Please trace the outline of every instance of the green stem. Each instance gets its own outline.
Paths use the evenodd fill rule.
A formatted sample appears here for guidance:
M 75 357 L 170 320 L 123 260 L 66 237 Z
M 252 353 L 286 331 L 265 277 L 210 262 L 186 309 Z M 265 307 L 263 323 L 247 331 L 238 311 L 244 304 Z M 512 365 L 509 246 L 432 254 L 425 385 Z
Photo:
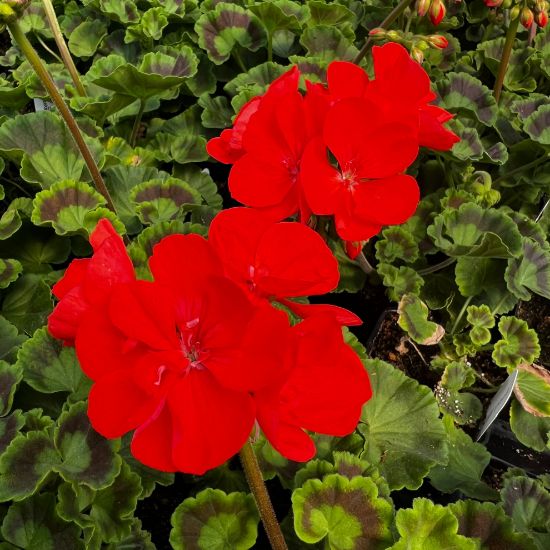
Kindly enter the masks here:
M 375 270 L 374 268 L 367 259 L 364 253 L 361 251 L 356 258 L 357 263 L 360 267 L 367 275 L 372 273 L 376 271 Z
M 87 95 L 73 60 L 66 44 L 56 16 L 54 8 L 51 0 L 42 0 L 43 5 L 45 12 L 47 18 L 55 40 L 64 63 L 69 72 L 79 96 L 85 96 Z
M 390 26 L 405 10 L 405 9 L 416 0 L 402 0 L 382 22 L 378 27 L 384 29 Z M 366 41 L 364 45 L 357 55 L 353 62 L 357 64 L 363 59 L 367 52 L 372 42 L 370 35 Z
M 466 310 L 470 303 L 473 298 L 473 296 L 469 296 L 465 301 L 451 329 L 450 334 L 454 335 L 458 327 L 460 322 L 465 314 Z
M 255 501 L 266 532 L 270 543 L 273 550 L 288 550 L 288 548 L 277 519 L 268 493 L 263 478 L 263 476 L 253 449 L 251 444 L 248 440 L 240 451 L 240 457 L 245 475 Z
M 130 138 L 130 144 L 132 148 L 136 146 L 136 143 L 141 123 L 143 114 L 145 109 L 145 101 L 142 99 L 140 99 L 140 106 L 134 122 Z
M 106 201 L 108 208 L 116 212 L 114 205 L 104 181 L 89 149 L 71 112 L 58 91 L 54 82 L 37 53 L 16 20 L 7 24 L 14 40 L 19 46 L 21 50 L 31 65 L 44 86 L 65 122 L 85 162 L 98 191 L 103 195 Z
M 414 10 L 411 9 L 409 15 L 407 16 L 404 32 L 407 33 L 410 31 L 411 24 L 413 19 L 415 15 L 416 14 Z
M 247 70 L 240 54 L 237 47 L 235 47 L 232 52 L 232 54 L 235 60 L 239 66 L 242 72 L 247 72 Z
M 497 103 L 499 102 L 502 90 L 504 79 L 508 68 L 509 62 L 518 28 L 520 20 L 519 14 L 510 24 L 507 32 L 504 46 L 499 68 L 494 87 L 493 94 Z
M 449 266 L 456 262 L 456 258 L 449 258 L 439 263 L 434 265 L 418 271 L 418 274 L 421 276 L 427 275 L 438 271 L 444 269 Z
M 33 33 L 34 38 L 38 41 L 45 50 L 51 55 L 61 64 L 63 64 L 63 62 L 62 58 L 51 49 L 42 39 L 37 33 Z
M 272 32 L 269 32 L 267 36 L 267 49 L 268 61 L 272 63 L 273 57 L 273 36 Z
M 504 175 L 500 177 L 493 181 L 493 185 L 497 184 L 507 179 L 511 176 L 537 166 L 549 160 L 550 160 L 550 155 L 546 154 L 529 163 L 509 171 Z

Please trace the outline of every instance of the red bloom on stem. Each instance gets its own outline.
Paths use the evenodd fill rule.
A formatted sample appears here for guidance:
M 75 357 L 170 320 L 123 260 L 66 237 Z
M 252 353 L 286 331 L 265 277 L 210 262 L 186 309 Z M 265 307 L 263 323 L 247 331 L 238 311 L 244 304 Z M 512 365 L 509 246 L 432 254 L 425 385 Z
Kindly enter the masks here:
M 315 231 L 304 225 L 294 222 L 275 223 L 266 218 L 262 213 L 252 209 L 242 208 L 233 208 L 219 213 L 210 225 L 209 241 L 217 252 L 225 268 L 226 274 L 244 288 L 257 299 L 279 301 L 302 318 L 323 313 L 333 315 L 341 324 L 352 325 L 361 324 L 361 320 L 349 311 L 335 306 L 299 304 L 287 298 L 324 294 L 335 289 L 339 280 L 338 262 L 324 241 Z
M 70 264 L 62 278 L 52 288 L 53 294 L 60 300 L 48 320 L 48 329 L 54 337 L 64 340 L 66 344 L 72 345 L 76 336 L 77 330 L 84 314 L 94 305 L 100 305 L 106 302 L 114 285 L 135 280 L 134 268 L 121 238 L 107 219 L 101 219 L 91 235 L 90 240 L 94 253 L 91 259 L 77 259 Z
M 360 418 L 362 407 L 372 394 L 367 373 L 359 358 L 343 340 L 341 329 L 330 317 L 318 316 L 306 320 L 292 328 L 296 338 L 297 353 L 291 366 L 278 383 L 268 386 L 254 394 L 257 411 L 258 422 L 269 442 L 282 454 L 291 460 L 304 461 L 311 459 L 315 454 L 314 443 L 304 430 L 337 436 L 346 436 L 354 430 Z
M 446 8 L 443 0 L 432 0 L 429 10 L 429 16 L 432 23 L 437 26 L 441 22 L 444 17 L 446 13 Z

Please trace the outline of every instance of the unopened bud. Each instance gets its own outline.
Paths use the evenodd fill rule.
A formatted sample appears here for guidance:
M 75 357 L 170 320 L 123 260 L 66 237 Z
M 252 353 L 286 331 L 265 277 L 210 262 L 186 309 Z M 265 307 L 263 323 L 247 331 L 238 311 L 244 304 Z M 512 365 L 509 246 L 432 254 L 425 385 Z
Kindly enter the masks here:
M 519 6 L 517 5 L 516 5 L 511 9 L 510 14 L 510 19 L 513 21 L 519 17 L 520 15 L 521 10 Z
M 431 35 L 427 37 L 429 44 L 436 48 L 440 49 L 444 49 L 449 45 L 448 41 L 444 36 L 440 35 Z
M 0 0 L 0 22 L 8 23 L 17 20 L 21 16 L 29 4 L 31 0 Z
M 424 60 L 424 54 L 422 50 L 415 46 L 413 46 L 411 50 L 411 54 L 414 60 L 415 59 L 418 63 L 422 64 Z
M 531 9 L 525 6 L 521 12 L 520 21 L 523 27 L 527 29 L 528 29 L 532 26 L 534 19 L 534 15 Z
M 496 8 L 500 7 L 503 2 L 503 0 L 484 0 L 485 5 L 490 8 Z
M 369 32 L 369 36 L 373 41 L 381 40 L 385 39 L 387 35 L 387 31 L 385 29 L 378 27 L 380 28 L 375 28 L 370 31 Z
M 418 0 L 416 10 L 419 16 L 421 17 L 425 16 L 429 9 L 431 4 L 432 0 Z
M 540 11 L 542 12 L 538 12 L 535 16 L 535 21 L 539 27 L 543 28 L 547 25 L 548 21 L 548 13 L 545 11 Z
M 429 14 L 430 19 L 432 23 L 437 26 L 442 20 L 446 13 L 446 9 L 444 3 L 440 0 L 433 0 L 430 7 Z
M 504 0 L 502 3 L 501 7 L 504 9 L 507 9 L 511 8 L 513 1 L 514 0 Z
M 389 30 L 391 31 L 387 31 L 386 36 L 389 40 L 396 41 L 400 42 L 398 41 L 402 40 L 402 35 L 400 32 L 393 30 Z

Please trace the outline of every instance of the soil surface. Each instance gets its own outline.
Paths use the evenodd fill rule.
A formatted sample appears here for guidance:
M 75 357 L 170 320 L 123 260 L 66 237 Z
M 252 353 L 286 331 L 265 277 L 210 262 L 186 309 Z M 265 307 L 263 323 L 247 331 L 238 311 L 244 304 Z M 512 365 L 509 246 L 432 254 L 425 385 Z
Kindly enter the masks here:
M 537 363 L 550 369 L 550 301 L 538 295 L 533 295 L 532 299 L 528 302 L 519 302 L 516 312 L 517 317 L 526 321 L 530 327 L 534 329 L 537 333 L 539 338 L 539 343 L 541 347 L 541 353 Z

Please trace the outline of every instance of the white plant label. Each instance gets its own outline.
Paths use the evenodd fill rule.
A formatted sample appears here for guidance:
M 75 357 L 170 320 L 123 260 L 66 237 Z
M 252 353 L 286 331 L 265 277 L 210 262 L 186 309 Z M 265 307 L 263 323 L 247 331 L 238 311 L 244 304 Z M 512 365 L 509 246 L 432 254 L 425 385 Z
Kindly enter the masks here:
M 35 112 L 47 110 L 45 111 L 51 111 L 55 109 L 55 105 L 51 102 L 49 101 L 45 101 L 39 98 L 36 98 L 32 101 L 34 102 Z
M 518 375 L 518 369 L 515 369 L 500 387 L 492 399 L 487 409 L 487 412 L 484 420 L 480 427 L 476 440 L 479 441 L 482 436 L 496 419 L 509 400 L 513 392 Z

